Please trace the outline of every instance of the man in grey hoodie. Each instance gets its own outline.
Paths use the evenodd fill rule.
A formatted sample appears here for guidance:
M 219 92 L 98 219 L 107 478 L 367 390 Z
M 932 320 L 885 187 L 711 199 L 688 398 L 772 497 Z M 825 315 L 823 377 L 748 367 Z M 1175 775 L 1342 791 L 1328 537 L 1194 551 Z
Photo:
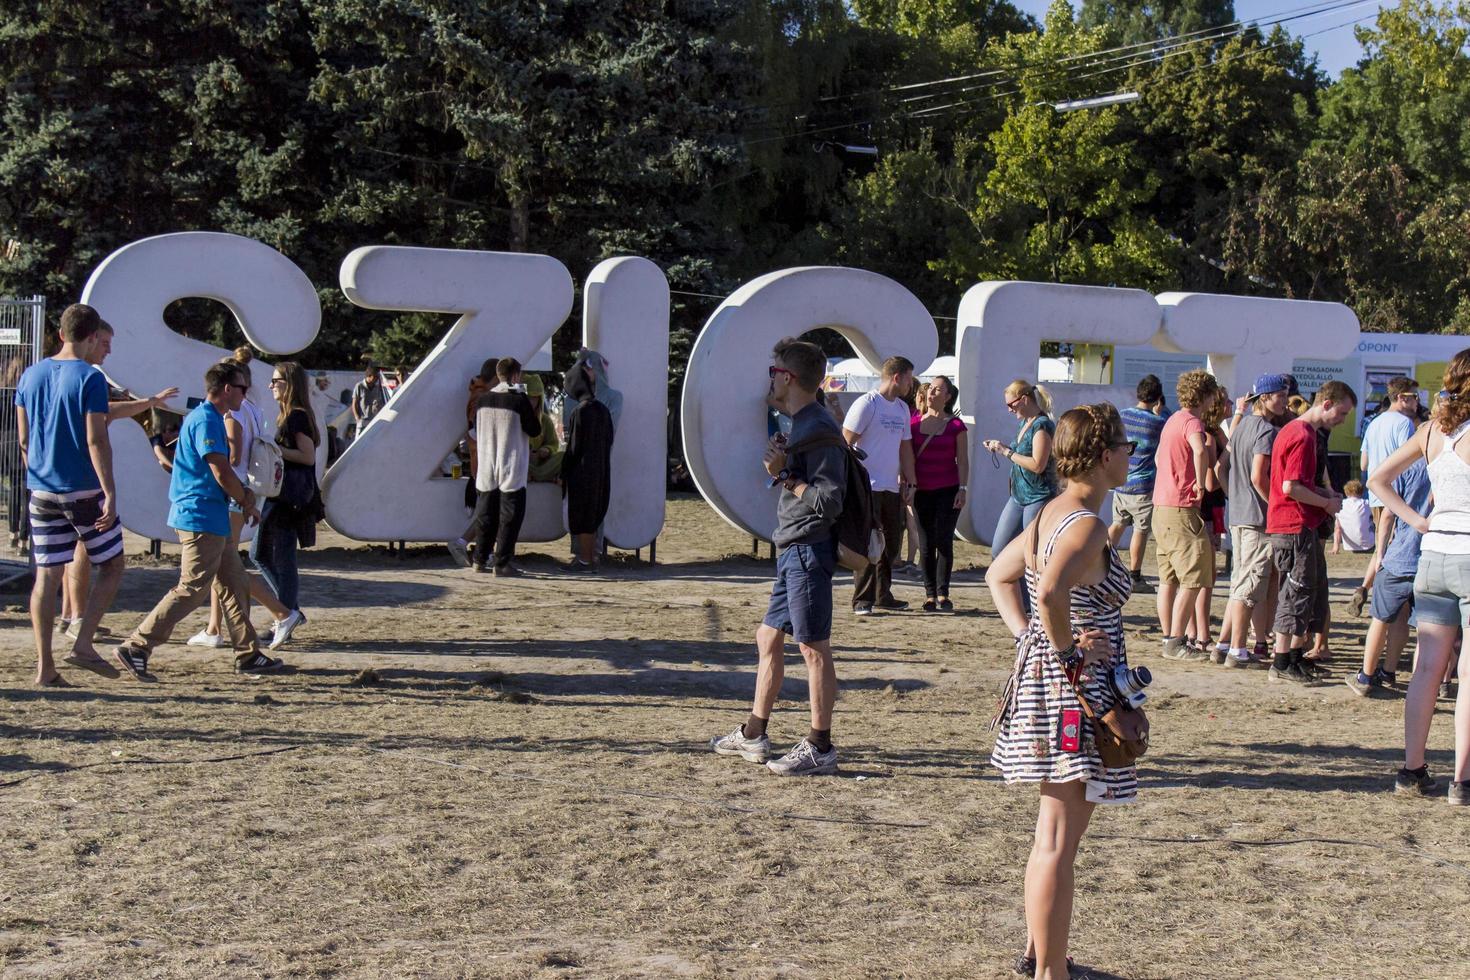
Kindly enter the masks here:
M 763 458 L 767 473 L 781 486 L 773 541 L 780 550 L 768 612 L 756 634 L 759 659 L 752 712 L 746 722 L 727 735 L 711 739 L 711 748 L 720 755 L 737 755 L 751 762 L 763 762 L 778 775 L 816 775 L 837 771 L 837 752 L 831 741 L 831 717 L 837 684 L 830 640 L 832 614 L 832 577 L 836 563 L 835 525 L 842 511 L 848 455 L 838 424 L 816 398 L 826 370 L 826 358 L 816 345 L 787 338 L 775 345 L 767 399 L 793 420 L 789 437 L 773 436 Z M 784 677 L 784 641 L 788 633 L 798 644 L 807 665 L 812 731 L 781 759 L 768 762 L 771 744 L 765 730 Z M 821 443 L 804 449 L 796 448 L 815 439 Z

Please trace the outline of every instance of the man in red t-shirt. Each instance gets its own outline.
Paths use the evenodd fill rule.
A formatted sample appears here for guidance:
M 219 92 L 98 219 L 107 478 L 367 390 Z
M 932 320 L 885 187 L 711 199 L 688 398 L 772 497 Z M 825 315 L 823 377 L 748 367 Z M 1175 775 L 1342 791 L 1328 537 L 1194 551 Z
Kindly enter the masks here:
M 1317 393 L 1312 407 L 1280 430 L 1272 449 L 1266 529 L 1271 541 L 1273 560 L 1282 580 L 1275 622 L 1275 653 L 1269 679 L 1309 685 L 1317 682 L 1315 667 L 1303 659 L 1308 635 L 1322 630 L 1328 611 L 1328 585 L 1323 541 L 1317 530 L 1329 516 L 1339 513 L 1342 497 L 1330 487 L 1319 486 L 1318 433 L 1340 425 L 1357 405 L 1356 396 L 1350 387 L 1339 381 L 1328 381 Z
M 1161 430 L 1155 458 L 1157 472 L 1153 492 L 1153 526 L 1159 570 L 1157 608 L 1162 634 L 1162 656 L 1172 660 L 1205 660 L 1210 654 L 1187 644 L 1184 632 L 1199 593 L 1213 581 L 1214 571 L 1208 531 L 1200 509 L 1209 465 L 1202 415 L 1212 407 L 1220 391 L 1215 378 L 1204 370 L 1191 370 L 1180 375 L 1175 388 L 1180 409 L 1171 415 Z

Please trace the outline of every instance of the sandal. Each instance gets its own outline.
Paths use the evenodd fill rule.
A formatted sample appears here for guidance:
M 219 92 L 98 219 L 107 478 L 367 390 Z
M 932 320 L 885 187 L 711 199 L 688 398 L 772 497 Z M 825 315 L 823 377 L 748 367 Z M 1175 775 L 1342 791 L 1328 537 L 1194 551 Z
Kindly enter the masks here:
M 91 672 L 108 679 L 117 679 L 120 675 L 120 671 L 100 656 L 86 657 L 73 654 L 65 657 L 64 662 L 74 666 Z
M 1013 965 L 1014 972 L 1021 976 L 1034 977 L 1036 970 L 1036 958 L 1023 954 L 1018 955 Z M 1068 956 L 1067 963 L 1069 976 L 1073 974 L 1075 963 L 1072 957 Z
M 39 682 L 35 685 L 40 688 L 51 689 L 65 689 L 75 687 L 71 683 L 65 680 L 63 676 L 58 673 L 49 679 Z

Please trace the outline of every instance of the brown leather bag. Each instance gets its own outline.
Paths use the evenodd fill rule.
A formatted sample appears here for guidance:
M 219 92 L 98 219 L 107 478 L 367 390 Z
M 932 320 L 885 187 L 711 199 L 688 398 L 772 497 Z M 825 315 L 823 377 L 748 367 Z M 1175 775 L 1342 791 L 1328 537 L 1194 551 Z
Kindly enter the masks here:
M 1099 718 L 1070 675 L 1063 666 L 1063 673 L 1092 725 L 1100 758 L 1106 768 L 1115 769 L 1130 766 L 1147 751 L 1149 738 L 1149 721 L 1141 708 L 1134 709 L 1120 702 Z M 1039 547 L 1039 530 L 1042 516 L 1048 507 L 1044 506 L 1042 511 L 1032 523 L 1030 530 L 1030 548 L 1033 568 L 1040 574 Z
M 1148 720 L 1142 708 L 1132 708 L 1120 703 L 1109 710 L 1099 719 L 1079 688 L 1073 684 L 1074 693 L 1092 724 L 1099 754 L 1104 766 L 1110 769 L 1122 768 L 1132 765 L 1147 752 L 1150 728 Z

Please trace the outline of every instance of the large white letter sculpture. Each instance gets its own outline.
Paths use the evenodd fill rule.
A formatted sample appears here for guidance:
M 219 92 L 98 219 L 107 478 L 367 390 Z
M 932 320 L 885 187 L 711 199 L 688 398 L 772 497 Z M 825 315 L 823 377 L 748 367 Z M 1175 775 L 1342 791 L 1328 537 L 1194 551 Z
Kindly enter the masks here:
M 342 534 L 362 540 L 446 541 L 461 535 L 466 524 L 462 481 L 437 477 L 440 464 L 464 434 L 468 381 L 487 357 L 499 355 L 527 362 L 566 318 L 574 300 L 571 276 L 559 260 L 543 255 L 371 245 L 353 250 L 343 261 L 339 277 L 342 290 L 353 304 L 368 309 L 461 314 L 451 329 L 329 471 L 322 489 L 329 523 Z M 551 541 L 564 534 L 559 489 L 553 484 L 531 484 L 521 540 Z
M 1234 397 L 1247 393 L 1255 378 L 1262 373 L 1289 373 L 1297 356 L 1336 361 L 1351 356 L 1361 334 L 1358 320 L 1349 307 L 1339 303 L 1175 292 L 1158 295 L 1157 302 L 1163 310 L 1162 328 L 1154 345 L 1168 351 L 1209 355 L 1209 369 Z
M 989 543 L 1008 494 L 1009 463 L 996 467 L 981 443 L 989 437 L 1010 443 L 1018 427 L 1005 408 L 1002 390 L 1016 377 L 1035 382 L 1042 340 L 1052 340 L 1129 345 L 1147 345 L 1159 330 L 1160 309 L 1151 295 L 1140 290 L 1024 282 L 983 282 L 969 289 L 960 303 L 957 330 L 958 385 L 964 411 L 975 419 L 970 432 L 969 498 L 957 530 L 963 538 L 974 543 Z M 1056 401 L 1054 417 L 1080 404 L 1107 400 L 1121 406 L 1133 404 L 1135 394 L 1125 387 L 1093 384 L 1067 384 L 1048 388 Z
M 184 412 L 189 400 L 204 397 L 203 377 L 208 368 L 231 352 L 175 334 L 162 319 L 165 308 L 178 299 L 199 297 L 218 301 L 230 310 L 250 343 L 268 354 L 286 355 L 307 347 L 316 337 L 320 323 L 320 306 L 313 284 L 292 261 L 263 243 L 235 235 L 211 232 L 190 232 L 161 235 L 134 242 L 111 254 L 92 272 L 81 297 L 115 327 L 117 339 L 103 369 L 115 382 L 144 397 L 175 384 L 182 392 L 170 406 Z M 174 532 L 167 526 L 169 477 L 156 462 L 143 429 L 131 422 L 110 427 L 120 520 L 130 531 L 147 537 L 174 540 Z M 278 409 L 269 388 L 272 366 L 256 361 L 251 365 L 252 397 L 272 424 Z M 325 453 L 319 453 L 319 467 L 324 465 Z
M 667 471 L 667 403 L 669 350 L 669 291 L 666 277 L 656 264 L 644 258 L 626 257 L 607 260 L 594 267 L 583 290 L 583 344 L 609 358 L 609 383 L 624 394 L 623 405 L 614 440 L 611 475 L 611 501 L 604 528 L 608 541 L 619 548 L 638 549 L 651 544 L 663 526 Z
M 771 350 L 777 340 L 827 326 L 843 335 L 867 365 L 876 371 L 888 356 L 903 355 L 921 369 L 934 360 L 939 340 L 932 317 L 912 292 L 885 276 L 859 269 L 829 267 L 795 268 L 761 276 L 741 287 L 716 309 L 693 346 L 682 396 L 681 411 L 685 460 L 700 492 L 722 518 L 751 534 L 769 540 L 775 529 L 775 499 L 761 461 L 767 439 L 765 399 Z

